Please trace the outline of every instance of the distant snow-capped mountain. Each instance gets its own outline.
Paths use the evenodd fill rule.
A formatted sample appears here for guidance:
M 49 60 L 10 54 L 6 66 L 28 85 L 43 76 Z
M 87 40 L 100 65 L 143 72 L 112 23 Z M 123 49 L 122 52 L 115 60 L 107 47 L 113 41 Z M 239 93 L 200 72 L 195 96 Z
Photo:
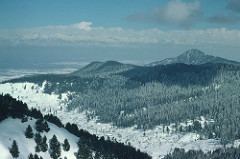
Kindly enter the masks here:
M 226 59 L 219 57 L 214 56 L 205 54 L 205 53 L 197 49 L 190 49 L 178 56 L 173 58 L 168 58 L 161 61 L 159 61 L 153 62 L 147 65 L 148 66 L 164 65 L 178 63 L 182 63 L 190 65 L 198 65 L 208 63 L 218 63 L 235 64 L 240 64 L 239 62 L 234 61 Z

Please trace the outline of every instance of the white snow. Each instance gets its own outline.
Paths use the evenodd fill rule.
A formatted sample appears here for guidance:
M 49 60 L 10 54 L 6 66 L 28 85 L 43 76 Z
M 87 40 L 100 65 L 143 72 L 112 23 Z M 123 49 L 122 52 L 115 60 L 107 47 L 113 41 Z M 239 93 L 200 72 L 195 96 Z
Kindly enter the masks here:
M 62 99 L 58 99 L 58 95 L 54 94 L 46 94 L 43 92 L 44 86 L 46 82 L 45 81 L 41 87 L 36 85 L 32 83 L 12 83 L 0 84 L 0 93 L 9 93 L 14 97 L 19 99 L 28 104 L 28 106 L 37 108 L 46 114 L 50 112 L 57 116 L 65 123 L 67 122 L 76 123 L 79 127 L 99 136 L 103 136 L 112 138 L 113 137 L 119 141 L 126 144 L 130 143 L 133 146 L 151 155 L 153 159 L 157 159 L 161 158 L 176 148 L 183 148 L 187 150 L 194 149 L 196 150 L 201 149 L 206 152 L 221 147 L 219 141 L 215 140 L 200 140 L 199 135 L 195 133 L 187 133 L 183 134 L 177 133 L 172 132 L 168 133 L 167 132 L 163 133 L 163 128 L 161 125 L 151 130 L 145 131 L 145 136 L 143 131 L 139 130 L 134 127 L 124 128 L 118 128 L 112 125 L 113 124 L 97 123 L 97 119 L 88 120 L 84 112 L 72 111 L 69 112 L 65 111 L 64 107 L 67 101 L 67 96 L 65 92 Z M 202 126 L 204 119 L 200 119 Z M 26 89 L 23 88 L 26 86 Z
M 0 158 L 3 159 L 12 159 L 11 155 L 9 152 L 9 148 L 11 147 L 13 140 L 16 140 L 19 150 L 20 154 L 19 155 L 19 159 L 26 159 L 30 153 L 35 154 L 35 148 L 36 144 L 34 140 L 35 139 L 27 139 L 24 134 L 25 131 L 28 125 L 31 125 L 34 131 L 35 134 L 36 132 L 34 128 L 36 119 L 29 120 L 23 124 L 20 119 L 18 119 L 8 118 L 1 122 L 0 123 Z M 68 139 L 70 146 L 70 150 L 67 152 L 61 150 L 61 157 L 64 158 L 65 156 L 69 159 L 75 159 L 74 152 L 77 152 L 78 148 L 77 143 L 79 138 L 71 134 L 66 130 L 62 128 L 60 128 L 53 124 L 49 123 L 48 123 L 50 130 L 48 133 L 41 133 L 42 137 L 45 134 L 48 140 L 49 141 L 55 133 L 59 142 L 63 143 L 64 139 Z M 49 153 L 47 152 L 41 152 L 36 154 L 43 157 L 45 159 L 50 159 Z

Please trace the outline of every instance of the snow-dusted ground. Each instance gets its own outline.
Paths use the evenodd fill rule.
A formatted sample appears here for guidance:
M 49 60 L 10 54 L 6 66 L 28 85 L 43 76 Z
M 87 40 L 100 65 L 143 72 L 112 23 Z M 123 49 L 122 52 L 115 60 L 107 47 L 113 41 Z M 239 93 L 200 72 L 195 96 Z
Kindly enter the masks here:
M 19 159 L 26 159 L 30 153 L 35 154 L 35 148 L 36 144 L 34 140 L 35 139 L 27 139 L 24 134 L 25 130 L 29 124 L 33 128 L 33 132 L 36 133 L 34 127 L 36 119 L 29 120 L 23 124 L 20 119 L 18 119 L 8 118 L 1 122 L 0 123 L 0 159 L 12 159 L 12 157 L 10 153 L 9 152 L 9 148 L 11 147 L 13 140 L 16 140 L 19 150 L 20 154 L 19 155 Z M 51 139 L 54 134 L 56 135 L 59 142 L 63 143 L 64 139 L 68 139 L 70 146 L 70 150 L 67 152 L 62 150 L 61 152 L 61 156 L 63 159 L 66 155 L 69 159 L 75 159 L 74 152 L 77 152 L 78 148 L 77 143 L 79 138 L 71 134 L 66 130 L 62 128 L 60 128 L 53 124 L 49 123 L 48 123 L 50 130 L 48 133 L 43 133 L 40 135 L 46 135 L 47 139 L 48 139 L 47 144 L 50 138 Z M 37 154 L 45 159 L 49 159 L 51 158 L 48 152 L 41 152 Z
M 64 123 L 68 122 L 75 123 L 81 128 L 86 130 L 99 136 L 103 136 L 118 139 L 116 140 L 127 144 L 129 143 L 133 146 L 153 156 L 153 159 L 157 159 L 161 158 L 168 153 L 172 151 L 176 147 L 183 148 L 187 150 L 192 149 L 201 149 L 206 152 L 217 148 L 221 146 L 217 140 L 200 140 L 199 134 L 193 133 L 182 134 L 176 133 L 163 133 L 162 126 L 158 126 L 152 130 L 148 130 L 144 132 L 133 127 L 127 128 L 118 128 L 110 124 L 98 123 L 94 120 L 88 121 L 85 113 L 79 113 L 77 110 L 75 111 L 68 112 L 64 110 L 65 104 L 67 101 L 67 93 L 62 94 L 62 98 L 58 99 L 59 95 L 53 94 L 50 95 L 43 93 L 45 83 L 40 87 L 32 83 L 7 83 L 5 84 L 0 84 L 0 93 L 9 93 L 14 97 L 19 99 L 28 104 L 28 106 L 37 108 L 46 114 L 50 112 L 59 117 Z

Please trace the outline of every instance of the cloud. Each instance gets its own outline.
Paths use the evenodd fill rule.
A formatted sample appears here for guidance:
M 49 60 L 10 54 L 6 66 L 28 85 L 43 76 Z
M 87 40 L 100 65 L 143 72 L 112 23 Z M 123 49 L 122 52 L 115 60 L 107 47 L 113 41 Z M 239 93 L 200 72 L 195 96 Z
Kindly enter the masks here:
M 213 15 L 215 16 L 208 17 L 207 21 L 211 23 L 222 24 L 235 24 L 240 22 L 240 17 L 235 15 Z
M 184 26 L 184 27 L 192 25 L 192 23 L 200 18 L 202 14 L 200 8 L 200 4 L 198 1 L 190 2 L 184 2 L 177 0 L 170 0 L 165 6 L 159 7 L 154 10 L 150 13 L 141 13 L 133 14 L 128 16 L 127 19 L 131 21 L 150 21 L 158 23 L 167 25 L 172 24 L 179 26 Z
M 230 25 L 235 24 L 240 22 L 240 9 L 240 0 L 227 0 L 227 5 L 225 9 L 220 11 L 217 15 L 217 13 L 212 13 L 212 15 L 210 15 L 204 14 L 204 10 L 202 10 L 200 2 L 202 1 L 198 0 L 189 1 L 177 0 L 169 0 L 165 5 L 157 8 L 149 12 L 145 13 L 138 13 L 132 14 L 127 17 L 127 20 L 130 21 L 145 22 L 156 23 L 162 26 L 165 26 L 175 28 L 179 28 L 179 27 L 187 29 L 192 28 L 194 25 L 199 24 L 216 24 L 220 25 L 225 24 Z M 229 12 L 230 9 L 233 12 Z
M 231 10 L 235 12 L 239 12 L 240 14 L 240 0 L 228 0 L 227 9 Z
M 89 31 L 93 28 L 91 28 L 92 22 L 88 22 L 82 21 L 84 22 L 77 23 L 72 25 L 72 26 L 81 30 Z
M 20 29 L 14 29 L 6 30 L 0 29 L 0 45 L 3 46 L 20 46 L 24 45 L 39 46 L 69 46 L 88 45 L 114 46 L 135 45 L 162 45 L 166 44 L 177 45 L 189 45 L 193 46 L 202 45 L 210 45 L 233 46 L 239 46 L 240 36 L 240 30 L 231 30 L 223 28 L 216 29 L 188 30 L 173 30 L 165 31 L 158 29 L 149 29 L 139 30 L 127 29 L 116 27 L 113 28 L 109 27 L 98 27 L 92 26 L 91 22 L 81 22 L 76 24 L 66 25 L 49 26 L 32 28 Z

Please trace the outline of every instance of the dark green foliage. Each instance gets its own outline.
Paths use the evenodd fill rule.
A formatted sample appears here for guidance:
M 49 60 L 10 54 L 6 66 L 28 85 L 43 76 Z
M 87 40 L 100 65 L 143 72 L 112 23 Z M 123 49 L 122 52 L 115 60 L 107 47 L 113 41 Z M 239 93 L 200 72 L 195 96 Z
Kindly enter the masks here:
M 42 137 L 40 133 L 36 133 L 34 139 L 37 145 L 40 145 L 42 142 Z
M 201 123 L 198 121 L 194 121 L 193 124 L 193 130 L 198 131 L 200 131 L 202 128 Z
M 33 138 L 33 134 L 34 136 L 32 128 L 29 124 L 28 127 L 26 129 L 25 134 L 26 138 Z
M 35 152 L 39 153 L 40 151 L 41 153 L 41 149 L 39 145 L 36 145 L 35 148 Z
M 75 155 L 76 159 L 92 159 L 92 154 L 89 147 L 85 144 L 82 144 L 81 141 L 78 143 L 79 148 L 77 153 L 75 153 Z
M 29 154 L 28 159 L 44 159 L 40 156 L 39 156 L 36 154 L 32 155 L 34 154 Z
M 29 114 L 31 117 L 38 119 L 43 119 L 43 117 L 42 113 L 38 110 L 34 108 L 31 108 L 31 110 Z
M 61 153 L 61 146 L 58 140 L 57 139 L 57 138 L 54 134 L 51 140 L 50 138 L 49 145 L 49 153 L 51 157 L 51 158 L 56 159 L 58 159 L 60 157 Z
M 12 144 L 11 148 L 9 148 L 9 152 L 10 152 L 13 158 L 15 158 L 19 157 L 19 151 L 18 146 L 15 140 L 14 140 Z
M 34 156 L 34 159 L 39 159 L 39 157 L 36 153 Z
M 41 150 L 42 138 L 42 137 L 40 133 L 36 133 L 34 139 L 36 143 L 35 151 L 38 152 L 42 151 Z
M 165 65 L 159 65 L 152 67 L 138 67 L 122 73 L 122 75 L 132 80 L 137 81 L 142 83 L 146 83 L 155 81 L 166 84 L 167 85 L 178 85 L 186 87 L 186 86 L 197 85 L 202 85 L 206 86 L 206 85 L 210 84 L 216 75 L 218 70 L 220 70 L 223 65 L 224 67 L 224 64 L 212 64 L 194 65 L 190 65 L 179 63 L 175 64 Z M 205 75 L 207 74 L 208 76 Z
M 1 95 L 0 98 L 0 121 L 4 119 L 9 116 L 11 116 L 15 118 L 17 117 L 18 118 L 23 118 L 26 114 L 27 112 L 28 114 L 28 110 L 27 105 L 22 102 L 18 101 L 17 100 L 12 98 L 10 95 L 6 94 L 7 95 Z
M 170 131 L 169 127 L 165 128 L 168 130 L 166 130 L 168 134 Z
M 70 145 L 67 139 L 65 139 L 63 144 L 62 145 L 64 151 L 69 151 L 70 149 Z
M 43 151 L 41 152 L 46 152 L 48 150 L 47 137 L 46 136 L 42 137 L 40 133 L 36 133 L 34 139 L 36 143 L 35 151 L 38 152 Z
M 49 122 L 53 123 L 59 127 L 64 127 L 64 126 L 61 121 L 60 119 L 55 116 L 51 115 L 53 114 L 47 114 L 49 115 L 45 115 L 44 118 L 46 120 Z
M 34 157 L 32 153 L 30 155 L 29 153 L 28 159 L 34 159 Z
M 41 149 L 42 152 L 46 152 L 48 149 L 47 138 L 45 135 L 42 139 L 42 141 L 40 145 Z
M 42 119 L 39 119 L 37 120 L 35 126 L 36 124 L 36 130 L 39 132 L 44 132 L 42 131 L 48 132 L 50 129 L 46 121 Z
M 95 154 L 94 159 L 102 159 L 103 157 L 103 156 L 98 150 Z
M 21 120 L 22 123 L 24 123 L 28 121 L 28 119 L 25 115 Z
M 199 150 L 200 151 L 191 150 L 186 152 L 184 149 L 175 148 L 175 149 L 172 154 L 169 154 L 162 159 L 239 159 L 240 157 L 240 148 L 231 148 L 219 149 L 215 150 L 212 152 L 204 153 L 203 151 Z

